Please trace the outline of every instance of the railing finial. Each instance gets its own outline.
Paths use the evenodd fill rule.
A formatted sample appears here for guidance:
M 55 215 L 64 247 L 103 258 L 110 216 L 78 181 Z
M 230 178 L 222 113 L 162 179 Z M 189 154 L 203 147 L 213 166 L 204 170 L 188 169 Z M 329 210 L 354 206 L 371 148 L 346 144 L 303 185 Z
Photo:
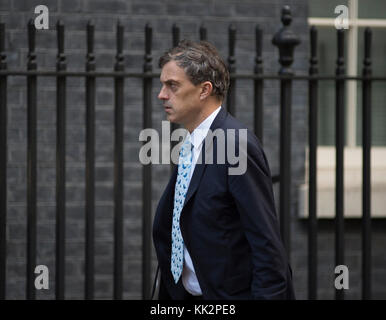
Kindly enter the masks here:
M 284 26 L 273 36 L 272 43 L 279 48 L 279 54 L 280 56 L 279 61 L 282 67 L 279 72 L 281 74 L 292 74 L 291 66 L 293 62 L 294 48 L 300 44 L 300 40 L 298 36 L 294 34 L 290 28 L 290 25 L 292 21 L 292 17 L 290 7 L 287 5 L 282 8 L 282 15 L 281 20 Z
M 0 23 L 0 69 L 5 69 L 6 67 L 6 62 L 5 45 L 5 23 L 1 22 Z
M 286 6 L 283 6 L 282 11 L 281 22 L 282 20 L 283 25 L 287 26 L 291 24 L 292 20 L 291 10 L 289 6 L 288 5 L 284 5 Z

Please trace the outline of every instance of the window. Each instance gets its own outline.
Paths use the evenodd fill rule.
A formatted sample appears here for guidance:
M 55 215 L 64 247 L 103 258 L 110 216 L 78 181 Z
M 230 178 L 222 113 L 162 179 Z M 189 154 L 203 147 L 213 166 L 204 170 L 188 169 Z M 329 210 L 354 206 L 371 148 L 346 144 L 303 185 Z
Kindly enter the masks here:
M 349 7 L 349 28 L 346 33 L 345 60 L 346 74 L 352 76 L 360 75 L 362 73 L 364 44 L 364 29 L 368 26 L 372 28 L 372 68 L 374 76 L 386 76 L 386 0 L 350 0 L 346 1 L 338 0 L 321 1 L 317 0 L 310 0 L 309 5 L 309 25 L 315 25 L 318 29 L 318 46 L 319 74 L 335 74 L 337 52 L 336 47 L 336 31 L 334 23 L 337 15 L 334 11 L 336 6 L 343 4 Z M 346 105 L 345 127 L 346 131 L 346 145 L 352 147 L 361 146 L 361 116 L 362 108 L 361 85 L 361 81 L 347 81 L 345 97 Z M 321 81 L 319 99 L 319 145 L 334 145 L 335 129 L 335 85 L 333 81 Z M 386 97 L 385 82 L 374 82 L 372 89 L 372 142 L 373 146 L 386 146 L 386 109 L 385 105 Z
M 364 27 L 372 27 L 372 70 L 374 76 L 386 76 L 386 0 L 324 0 L 309 0 L 309 25 L 315 25 L 318 30 L 318 66 L 320 74 L 331 75 L 335 74 L 337 51 L 335 20 L 338 14 L 334 12 L 337 5 L 346 5 L 349 10 L 349 28 L 346 32 L 345 41 L 345 62 L 346 74 L 352 76 L 361 75 L 363 66 L 364 36 Z M 335 81 L 320 81 L 318 103 L 319 111 L 317 159 L 318 163 L 317 176 L 318 181 L 317 208 L 317 214 L 319 218 L 330 218 L 335 217 Z M 345 217 L 362 217 L 362 147 L 362 94 L 360 81 L 348 81 L 346 85 L 345 100 L 345 164 L 344 168 L 345 198 Z M 386 217 L 386 212 L 386 145 L 386 82 L 372 82 L 372 178 L 372 217 Z M 308 157 L 306 157 L 306 183 L 299 188 L 299 215 L 305 218 L 308 214 Z

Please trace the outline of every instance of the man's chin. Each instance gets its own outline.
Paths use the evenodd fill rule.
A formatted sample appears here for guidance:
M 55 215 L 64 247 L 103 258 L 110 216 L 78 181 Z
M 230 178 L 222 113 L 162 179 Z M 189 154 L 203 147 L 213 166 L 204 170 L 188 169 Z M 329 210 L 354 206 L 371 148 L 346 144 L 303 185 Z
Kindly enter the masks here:
M 175 117 L 172 116 L 174 115 L 167 114 L 166 117 L 167 120 L 172 123 L 177 123 Z

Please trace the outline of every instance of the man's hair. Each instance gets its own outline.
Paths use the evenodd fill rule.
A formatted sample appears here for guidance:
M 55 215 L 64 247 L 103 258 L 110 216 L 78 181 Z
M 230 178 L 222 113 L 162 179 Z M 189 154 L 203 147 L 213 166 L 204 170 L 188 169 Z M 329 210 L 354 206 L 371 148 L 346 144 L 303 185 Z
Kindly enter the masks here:
M 211 81 L 213 88 L 212 95 L 215 95 L 221 101 L 223 101 L 227 92 L 229 85 L 229 78 L 230 78 L 228 69 L 215 47 L 207 41 L 196 42 L 188 40 L 181 40 L 176 47 L 170 49 L 161 56 L 159 60 L 159 67 L 161 68 L 170 61 L 175 61 L 177 65 L 183 69 L 191 82 L 195 85 L 197 85 L 206 81 Z

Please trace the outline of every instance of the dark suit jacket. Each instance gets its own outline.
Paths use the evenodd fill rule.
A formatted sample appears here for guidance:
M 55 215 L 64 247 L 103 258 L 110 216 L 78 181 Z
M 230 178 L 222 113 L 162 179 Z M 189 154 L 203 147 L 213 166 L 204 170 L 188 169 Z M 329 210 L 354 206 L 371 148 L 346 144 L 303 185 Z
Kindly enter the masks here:
M 270 171 L 265 155 L 256 136 L 248 131 L 247 146 L 247 169 L 244 175 L 228 175 L 229 163 L 216 164 L 216 152 L 214 152 L 214 164 L 197 163 L 189 187 L 180 219 L 180 225 L 184 242 L 191 256 L 204 299 L 295 299 L 292 283 L 292 274 L 280 236 L 279 225 L 275 210 Z M 176 168 L 159 202 L 153 225 L 153 238 L 161 274 L 159 299 L 184 299 L 186 294 L 181 277 L 175 285 L 170 269 L 171 247 L 171 233 L 175 184 L 177 173 Z M 247 128 L 222 108 L 211 125 L 212 132 L 217 128 L 228 129 L 239 129 Z M 218 138 L 214 137 L 211 143 L 203 144 L 203 149 L 211 145 L 215 151 Z

